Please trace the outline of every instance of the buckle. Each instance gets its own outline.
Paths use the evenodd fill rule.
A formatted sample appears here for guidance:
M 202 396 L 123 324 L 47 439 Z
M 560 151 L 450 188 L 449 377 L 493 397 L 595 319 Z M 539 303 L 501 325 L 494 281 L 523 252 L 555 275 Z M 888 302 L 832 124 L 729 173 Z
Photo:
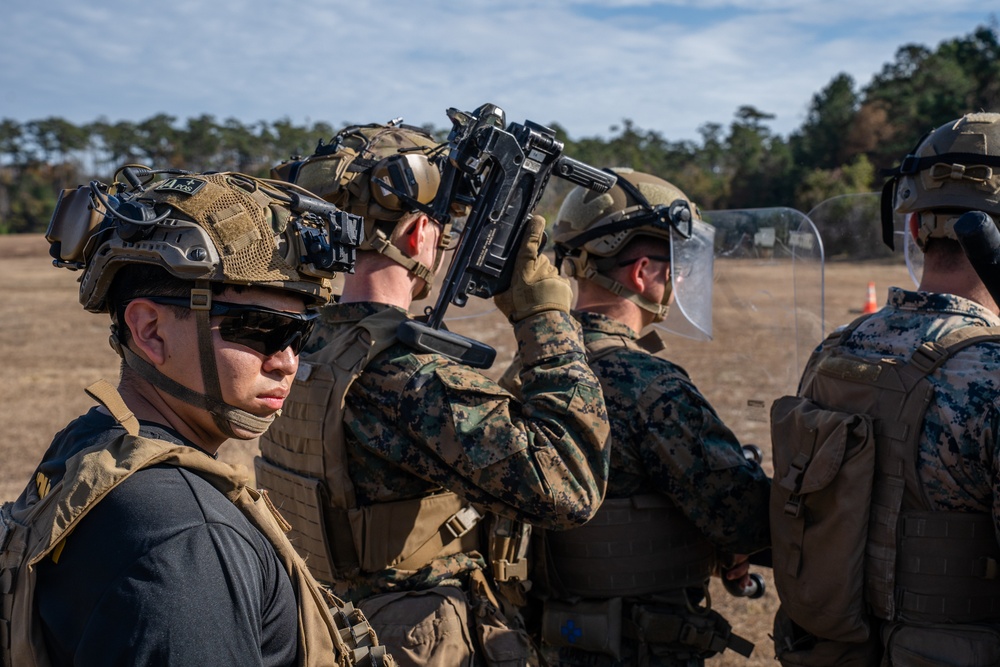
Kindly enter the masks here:
M 494 579 L 499 582 L 505 582 L 514 579 L 522 581 L 527 581 L 528 577 L 528 564 L 527 559 L 522 558 L 514 562 L 503 560 L 497 560 L 493 561 L 493 567 Z
M 444 522 L 443 526 L 450 535 L 456 539 L 466 535 L 483 517 L 471 504 L 461 509 Z
M 210 289 L 202 289 L 192 289 L 190 295 L 190 310 L 196 311 L 201 310 L 211 310 L 212 306 L 212 293 Z
M 798 494 L 792 494 L 786 502 L 784 506 L 784 513 L 793 518 L 797 518 L 801 515 L 802 501 L 802 496 Z
M 805 473 L 811 460 L 811 454 L 804 452 L 798 452 L 789 466 L 788 472 L 780 483 L 781 487 L 793 493 L 798 493 L 801 487 Z
M 923 372 L 928 373 L 933 370 L 945 354 L 945 350 L 941 346 L 934 342 L 926 342 L 915 351 L 911 357 L 911 363 L 919 370 Z
M 910 154 L 903 158 L 898 169 L 898 173 L 902 175 L 911 175 L 919 172 L 919 160 L 921 159 L 914 155 Z

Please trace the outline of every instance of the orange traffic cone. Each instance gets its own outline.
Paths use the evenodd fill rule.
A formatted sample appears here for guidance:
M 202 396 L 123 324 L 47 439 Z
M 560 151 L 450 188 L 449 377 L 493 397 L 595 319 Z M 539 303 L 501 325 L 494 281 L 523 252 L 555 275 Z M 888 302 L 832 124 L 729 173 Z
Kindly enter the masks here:
M 876 312 L 881 308 L 877 303 L 876 296 L 875 284 L 873 281 L 869 281 L 867 291 L 867 300 L 861 312 L 864 314 L 868 314 Z

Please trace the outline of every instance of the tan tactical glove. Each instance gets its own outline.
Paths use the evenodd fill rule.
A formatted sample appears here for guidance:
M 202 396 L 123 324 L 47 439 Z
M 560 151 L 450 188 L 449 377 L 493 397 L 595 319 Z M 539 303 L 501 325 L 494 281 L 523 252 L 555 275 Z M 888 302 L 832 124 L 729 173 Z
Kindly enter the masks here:
M 572 290 L 568 280 L 559 276 L 558 272 L 545 255 L 539 254 L 545 227 L 545 220 L 541 216 L 533 215 L 529 223 L 515 261 L 515 266 L 510 288 L 506 291 L 494 296 L 495 305 L 513 324 L 528 317 L 550 310 L 569 312 L 572 304 Z

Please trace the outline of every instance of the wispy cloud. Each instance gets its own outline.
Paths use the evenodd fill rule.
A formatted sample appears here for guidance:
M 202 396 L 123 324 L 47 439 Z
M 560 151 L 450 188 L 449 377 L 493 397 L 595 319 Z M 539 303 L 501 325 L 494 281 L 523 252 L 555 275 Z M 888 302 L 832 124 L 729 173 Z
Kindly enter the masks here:
M 811 98 L 840 72 L 848 72 L 859 86 L 867 83 L 904 43 L 920 43 L 932 48 L 942 40 L 965 35 L 991 19 L 979 2 L 960 0 L 912 0 L 904 4 L 849 0 L 836 3 L 795 0 L 572 0 L 485 2 L 328 1 L 178 0 L 169 4 L 116 1 L 98 5 L 59 0 L 8 5 L 0 30 L 0 116 L 23 121 L 57 115 L 79 123 L 99 118 L 141 120 L 162 112 L 184 119 L 204 114 L 250 122 L 287 117 L 294 121 L 369 122 L 404 116 L 409 123 L 447 126 L 446 107 L 472 108 L 487 100 L 503 106 L 511 119 L 561 123 L 574 137 L 602 135 L 626 118 L 673 139 L 696 138 L 698 128 L 708 122 L 728 124 L 738 106 L 751 105 L 775 115 L 771 129 L 785 135 L 803 122 Z

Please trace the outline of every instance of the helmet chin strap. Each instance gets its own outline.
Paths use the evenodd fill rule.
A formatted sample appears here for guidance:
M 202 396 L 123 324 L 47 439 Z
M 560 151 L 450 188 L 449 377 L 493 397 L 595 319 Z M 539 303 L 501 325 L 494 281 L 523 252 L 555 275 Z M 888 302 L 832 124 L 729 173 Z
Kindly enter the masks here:
M 658 323 L 665 319 L 669 311 L 668 305 L 672 292 L 672 281 L 667 282 L 662 302 L 658 303 L 649 300 L 615 280 L 598 272 L 593 266 L 588 264 L 584 270 L 581 278 L 591 281 L 616 295 L 635 303 L 638 307 L 653 314 L 653 323 Z
M 452 223 L 442 224 L 442 231 L 437 245 L 435 258 L 432 266 L 428 266 L 415 260 L 398 249 L 389 238 L 377 230 L 370 244 L 374 250 L 401 265 L 414 275 L 424 281 L 424 285 L 418 293 L 414 295 L 413 300 L 421 300 L 429 296 L 433 286 L 434 277 L 441 265 L 444 255 L 444 251 L 450 243 Z M 437 222 L 432 219 L 427 218 L 433 222 Z
M 119 342 L 112 336 L 112 346 L 123 358 L 128 367 L 151 384 L 177 399 L 210 413 L 219 429 L 229 438 L 248 439 L 246 435 L 238 435 L 235 429 L 251 433 L 251 438 L 265 433 L 280 411 L 268 417 L 260 417 L 223 401 L 210 326 L 211 289 L 192 289 L 192 309 L 196 315 L 197 340 L 202 377 L 205 385 L 205 393 L 199 393 L 179 383 L 161 372 L 126 346 Z
M 254 437 L 261 435 L 267 430 L 277 415 L 265 418 L 259 417 L 206 394 L 199 393 L 179 383 L 165 375 L 126 346 L 118 346 L 128 367 L 151 384 L 177 399 L 201 409 L 205 410 L 211 414 L 215 423 L 228 438 L 247 439 L 245 435 L 236 435 L 235 428 L 252 433 Z

